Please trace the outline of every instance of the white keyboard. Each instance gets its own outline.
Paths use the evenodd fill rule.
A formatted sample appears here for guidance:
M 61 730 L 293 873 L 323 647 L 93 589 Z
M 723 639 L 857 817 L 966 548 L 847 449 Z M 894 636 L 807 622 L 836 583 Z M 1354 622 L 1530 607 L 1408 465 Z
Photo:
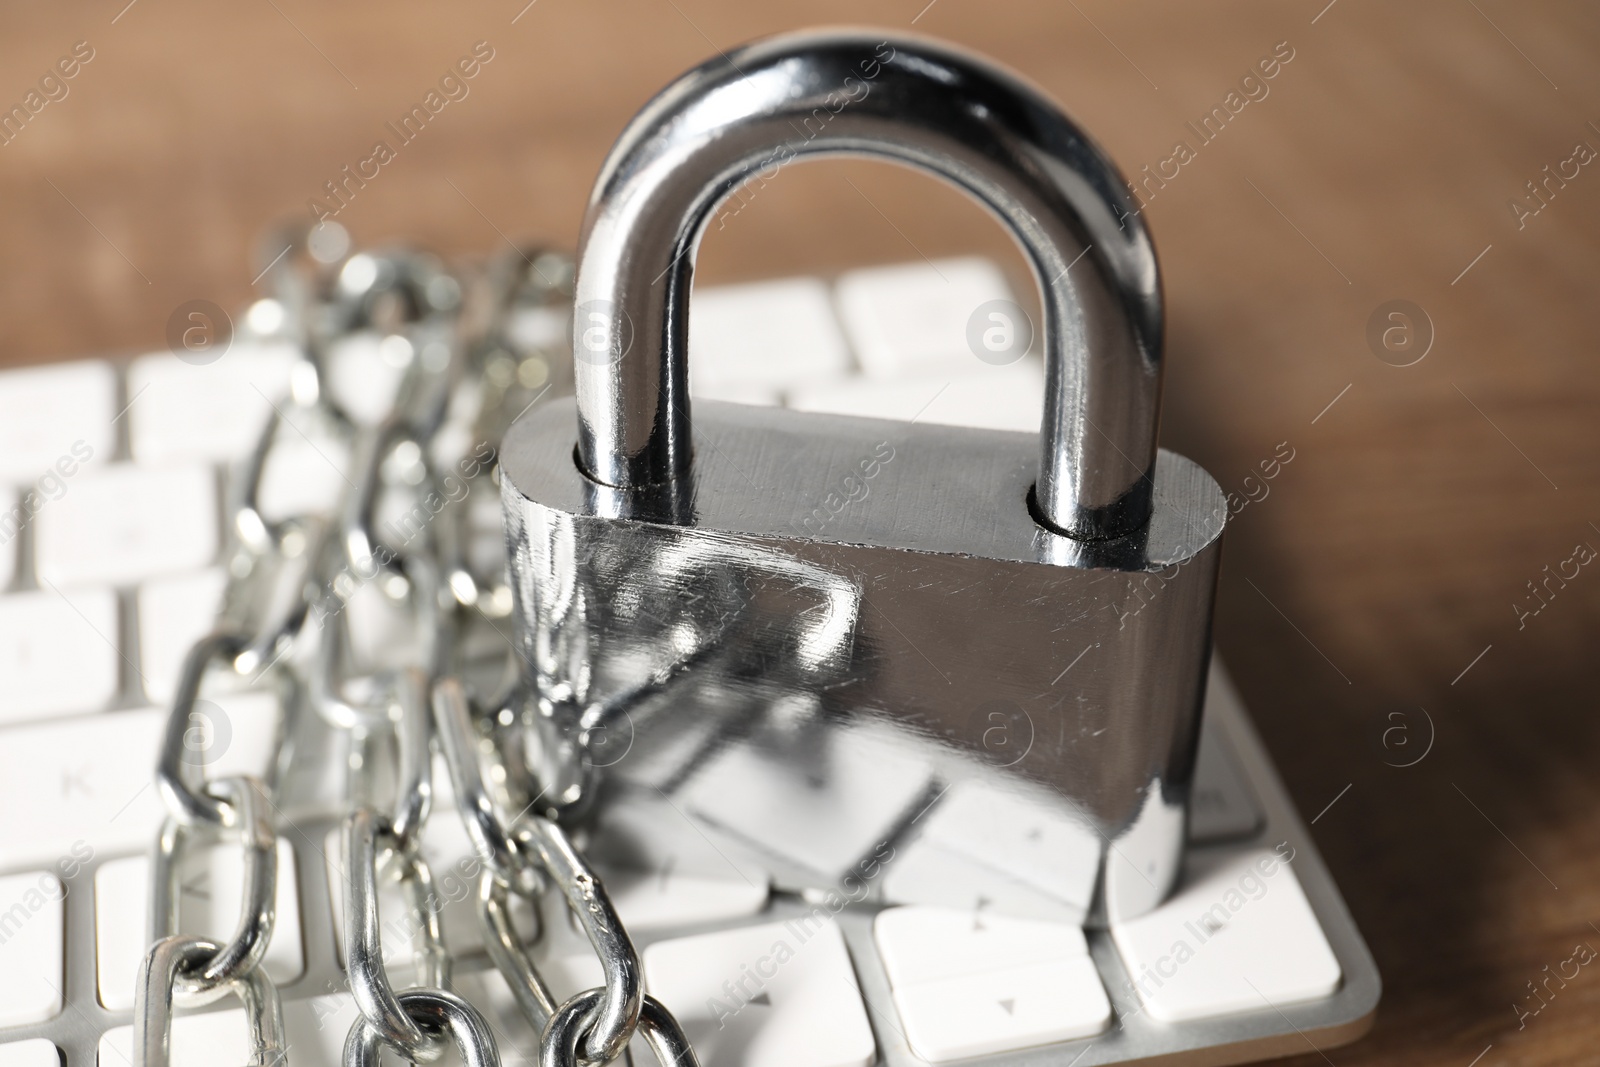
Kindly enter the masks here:
M 978 886 L 943 876 L 953 854 L 981 852 L 996 834 L 1032 835 L 1046 861 L 1074 847 L 1051 828 L 1018 825 L 990 797 L 950 797 L 890 873 L 948 887 L 946 905 L 884 908 L 773 893 L 760 871 L 720 880 L 600 866 L 624 922 L 642 946 L 647 985 L 682 1021 L 705 1067 L 905 1067 L 967 1061 L 1095 1065 L 1183 1055 L 1217 1064 L 1314 1050 L 1353 1039 L 1368 1026 L 1380 987 L 1371 959 L 1219 667 L 1213 670 L 1185 881 L 1168 903 L 1136 921 L 1087 932 L 1053 899 L 1058 921 L 1014 918 L 1042 899 L 1021 871 Z M 184 652 L 213 622 L 223 586 L 221 516 L 228 466 L 242 459 L 290 385 L 291 352 L 273 339 L 242 335 L 222 359 L 200 367 L 161 351 L 123 363 L 92 361 L 0 372 L 0 749 L 0 1067 L 128 1067 L 134 971 L 145 949 L 150 847 L 163 815 L 153 782 L 156 751 Z M 697 396 L 802 409 L 1037 432 L 1044 380 L 1037 350 L 1003 366 L 977 357 L 971 343 L 974 310 L 1015 296 L 993 263 L 965 258 L 696 291 L 691 318 L 692 390 Z M 301 752 L 323 752 L 327 766 L 300 770 L 282 814 L 277 931 L 263 966 L 282 990 L 292 1065 L 337 1064 L 355 1010 L 341 972 L 337 823 L 342 752 L 314 716 L 303 716 Z M 440 766 L 434 816 L 424 829 L 458 990 L 487 1013 L 507 1063 L 528 1060 L 538 1046 L 485 954 L 471 902 L 478 868 Z M 276 453 L 262 488 L 266 511 L 287 514 L 336 499 L 349 458 L 307 429 L 298 446 Z M 281 712 L 275 692 L 216 693 L 210 773 L 256 773 Z M 184 933 L 227 936 L 238 917 L 239 862 L 225 846 L 192 852 L 179 876 Z M 242 1015 L 224 1004 L 175 1021 L 172 1060 L 178 1067 L 244 1064 L 249 1053 Z M 369 387 L 394 357 L 375 336 L 354 335 L 336 349 L 330 378 L 360 422 L 379 419 L 394 390 Z M 560 996 L 594 985 L 597 965 L 556 901 L 546 900 L 535 957 Z M 387 902 L 383 948 L 402 974 L 415 936 L 398 901 Z M 536 346 L 562 334 L 564 323 L 531 319 L 517 327 Z M 497 551 L 494 508 L 484 513 L 486 552 Z

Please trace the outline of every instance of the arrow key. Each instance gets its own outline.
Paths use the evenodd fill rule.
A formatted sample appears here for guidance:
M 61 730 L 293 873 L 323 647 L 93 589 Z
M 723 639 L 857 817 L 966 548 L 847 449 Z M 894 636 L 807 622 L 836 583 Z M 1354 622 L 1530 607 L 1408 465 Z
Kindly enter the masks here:
M 1106 1029 L 1112 1011 L 1091 958 L 1084 956 L 1071 959 L 895 987 L 893 997 L 907 1038 L 915 1054 L 932 1064 L 1007 1052 L 1093 1036 Z

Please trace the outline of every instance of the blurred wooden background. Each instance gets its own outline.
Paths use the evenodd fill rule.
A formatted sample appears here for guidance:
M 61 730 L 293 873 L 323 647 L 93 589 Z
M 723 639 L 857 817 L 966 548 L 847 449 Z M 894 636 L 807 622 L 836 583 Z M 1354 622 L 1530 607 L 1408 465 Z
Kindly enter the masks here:
M 652 91 L 717 49 L 802 24 L 866 23 L 957 39 L 1015 67 L 1060 99 L 1131 173 L 1156 162 L 1274 46 L 1287 40 L 1296 58 L 1148 207 L 1171 301 L 1164 443 L 1203 462 L 1231 492 L 1285 440 L 1296 457 L 1231 526 L 1219 610 L 1218 641 L 1382 968 L 1387 988 L 1373 1036 L 1328 1058 L 1339 1064 L 1524 1064 L 1589 1063 L 1600 1022 L 1600 976 L 1585 971 L 1521 1029 L 1515 1011 L 1542 973 L 1600 930 L 1600 716 L 1596 716 L 1600 575 L 1582 571 L 1520 629 L 1516 606 L 1583 541 L 1600 548 L 1599 167 L 1584 166 L 1521 226 L 1508 202 L 1600 134 L 1600 10 L 1591 5 L 1475 0 L 1386 4 L 1370 0 L 996 2 L 933 1 L 534 0 L 318 5 L 301 0 L 109 0 L 11 7 L 0 46 L 0 106 L 18 101 L 80 39 L 95 56 L 0 154 L 0 361 L 16 364 L 160 345 L 170 310 L 195 297 L 237 307 L 251 292 L 250 242 L 267 221 L 305 206 L 480 39 L 495 50 L 465 99 L 452 104 L 339 215 L 363 244 L 404 237 L 453 255 L 493 253 L 506 235 L 572 246 L 589 186 L 610 140 Z M 930 181 L 882 166 L 829 164 L 788 168 L 704 247 L 701 278 L 716 281 L 979 251 L 1018 261 L 983 214 Z M 1435 332 L 1429 354 L 1413 366 L 1392 367 L 1368 347 L 1368 317 L 1395 298 L 1422 306 Z

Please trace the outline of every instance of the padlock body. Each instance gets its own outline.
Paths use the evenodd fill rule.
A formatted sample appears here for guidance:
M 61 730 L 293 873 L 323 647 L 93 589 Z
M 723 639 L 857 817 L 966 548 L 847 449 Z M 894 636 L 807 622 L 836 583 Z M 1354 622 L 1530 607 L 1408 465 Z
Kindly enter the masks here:
M 615 862 L 727 878 L 771 876 L 778 887 L 809 891 L 818 899 L 984 906 L 1042 917 L 1098 922 L 1147 912 L 1168 893 L 1179 872 L 1205 680 L 1225 502 L 1214 480 L 1191 461 L 1162 450 L 1154 474 L 1155 514 L 1146 529 L 1120 540 L 1084 545 L 1041 527 L 1029 509 L 1039 450 L 1033 435 L 696 402 L 694 482 L 670 494 L 616 491 L 585 478 L 573 459 L 574 408 L 569 400 L 536 408 L 512 427 L 501 447 L 501 476 L 515 600 L 514 637 L 531 694 L 524 724 L 546 798 L 594 833 L 594 850 Z

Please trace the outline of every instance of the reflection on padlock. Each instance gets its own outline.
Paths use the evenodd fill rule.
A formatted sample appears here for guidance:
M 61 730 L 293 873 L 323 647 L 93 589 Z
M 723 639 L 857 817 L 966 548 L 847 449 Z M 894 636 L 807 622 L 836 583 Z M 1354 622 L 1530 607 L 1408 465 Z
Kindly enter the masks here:
M 1053 103 L 1009 74 L 945 45 L 836 32 L 783 37 L 749 46 L 693 70 L 656 97 L 625 131 L 602 169 L 585 221 L 576 285 L 577 398 L 528 413 L 506 435 L 501 456 L 519 645 L 534 700 L 525 715 L 546 804 L 567 818 L 594 824 L 598 850 L 621 848 L 633 862 L 767 870 L 781 887 L 838 892 L 838 898 L 970 903 L 1097 921 L 1136 915 L 1159 903 L 1178 875 L 1209 649 L 1225 500 L 1203 469 L 1156 446 L 1162 351 L 1162 306 L 1155 251 L 1112 163 Z M 1041 284 L 1047 387 L 1042 444 L 1026 435 L 697 402 L 691 431 L 686 359 L 692 267 L 700 233 L 731 189 L 775 164 L 806 155 L 872 155 L 935 173 L 967 190 L 1010 228 Z M 822 507 L 840 484 L 872 468 L 871 490 L 843 508 Z

